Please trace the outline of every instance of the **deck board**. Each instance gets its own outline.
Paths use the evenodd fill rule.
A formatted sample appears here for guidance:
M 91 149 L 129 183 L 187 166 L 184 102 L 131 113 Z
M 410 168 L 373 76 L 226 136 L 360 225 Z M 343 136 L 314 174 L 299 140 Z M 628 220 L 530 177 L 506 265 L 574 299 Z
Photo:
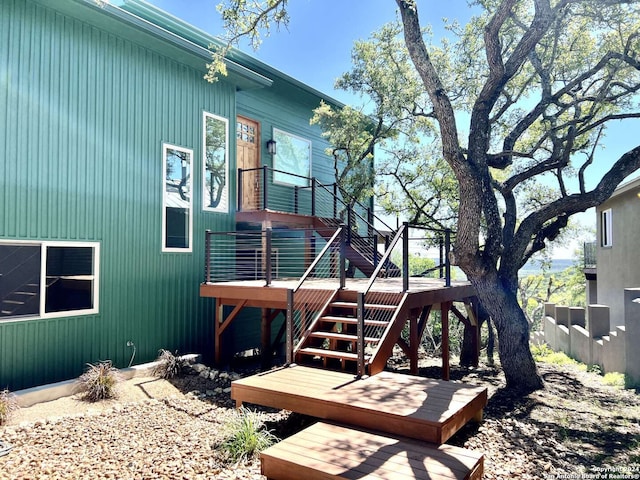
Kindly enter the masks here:
M 437 445 L 427 444 L 404 437 L 394 437 L 378 432 L 320 422 L 313 425 L 264 451 L 261 456 L 262 472 L 268 479 L 289 480 L 304 478 L 310 480 L 363 479 L 387 480 L 410 479 L 472 479 L 481 478 L 483 467 L 483 454 L 448 445 Z
M 288 410 L 315 417 L 393 433 L 439 444 L 443 443 L 468 421 L 481 413 L 487 401 L 487 388 L 477 387 L 387 372 L 358 380 L 351 374 L 296 365 L 233 381 L 231 395 L 237 404 L 250 403 Z

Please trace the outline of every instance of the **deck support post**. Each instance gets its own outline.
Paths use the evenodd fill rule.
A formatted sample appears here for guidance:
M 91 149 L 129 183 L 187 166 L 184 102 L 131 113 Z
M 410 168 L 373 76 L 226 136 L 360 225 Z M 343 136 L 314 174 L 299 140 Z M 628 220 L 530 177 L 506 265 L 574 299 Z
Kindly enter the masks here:
M 221 340 L 220 323 L 223 318 L 223 306 L 220 300 L 217 297 L 215 300 L 214 323 L 214 350 L 215 364 L 220 366 L 221 358 Z
M 410 372 L 413 376 L 418 374 L 418 356 L 419 344 L 420 340 L 419 335 L 418 316 L 412 312 L 408 322 L 410 322 L 409 329 L 409 337 L 410 359 Z
M 272 362 L 271 327 L 272 320 L 271 309 L 267 308 L 261 308 L 261 368 L 264 370 L 270 367 Z
M 442 302 L 441 305 L 442 338 L 442 379 L 447 381 L 450 379 L 449 338 L 449 312 L 452 302 Z
M 357 372 L 357 376 L 360 378 L 365 375 L 364 354 L 364 315 L 365 295 L 363 292 L 359 292 L 357 298 Z
M 293 319 L 294 293 L 293 289 L 287 289 L 287 304 L 286 327 L 286 363 L 290 365 L 293 363 Z

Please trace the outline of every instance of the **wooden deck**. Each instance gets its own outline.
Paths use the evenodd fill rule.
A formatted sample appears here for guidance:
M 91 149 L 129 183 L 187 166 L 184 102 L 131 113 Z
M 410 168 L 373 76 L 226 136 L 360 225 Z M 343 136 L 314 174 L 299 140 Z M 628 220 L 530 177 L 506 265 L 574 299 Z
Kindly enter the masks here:
M 297 287 L 298 279 L 290 280 L 275 280 L 267 288 L 263 280 L 234 281 L 211 283 L 204 283 L 200 285 L 200 297 L 218 298 L 221 305 L 236 305 L 241 302 L 246 302 L 245 306 L 274 308 L 279 310 L 287 307 L 287 290 Z M 432 305 L 452 301 L 456 301 L 475 296 L 475 291 L 469 282 L 452 282 L 452 286 L 446 287 L 443 280 L 418 277 L 411 277 L 408 291 L 411 300 L 410 307 L 419 307 L 425 305 Z M 371 292 L 402 293 L 402 278 L 384 278 L 375 282 Z M 336 279 L 309 279 L 304 286 L 304 290 L 333 290 L 338 289 Z M 356 293 L 364 290 L 369 282 L 369 278 L 349 278 L 343 291 Z
M 483 454 L 448 445 L 432 445 L 402 437 L 394 437 L 377 432 L 369 431 L 319 422 L 264 451 L 261 455 L 262 473 L 269 479 L 286 480 L 391 479 L 397 480 L 402 479 L 481 479 L 483 472 Z
M 483 388 L 407 375 L 385 372 L 358 380 L 351 374 L 295 365 L 241 379 L 233 382 L 231 395 L 238 405 L 249 403 L 283 409 L 319 418 L 439 444 L 443 443 L 471 419 L 480 419 L 487 400 L 487 389 Z

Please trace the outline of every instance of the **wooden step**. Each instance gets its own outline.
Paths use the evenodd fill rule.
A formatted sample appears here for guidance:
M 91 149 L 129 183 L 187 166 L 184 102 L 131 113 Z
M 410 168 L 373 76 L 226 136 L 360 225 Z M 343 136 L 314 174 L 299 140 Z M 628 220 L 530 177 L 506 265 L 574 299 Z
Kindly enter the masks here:
M 319 348 L 305 347 L 297 350 L 296 354 L 299 354 L 311 356 L 317 356 L 325 358 L 334 358 L 344 360 L 357 361 L 359 356 L 355 353 L 345 352 L 341 351 L 329 350 Z M 368 361 L 370 359 L 370 355 L 365 355 L 365 361 Z
M 327 338 L 325 339 L 344 341 L 357 342 L 358 337 L 356 335 L 340 333 L 335 332 L 315 331 L 310 334 L 311 337 L 318 338 Z M 378 343 L 380 339 L 372 337 L 365 337 L 365 343 Z
M 377 304 L 365 303 L 365 309 L 387 311 L 395 311 L 398 307 L 395 305 L 381 304 Z M 357 310 L 357 303 L 353 302 L 339 301 L 334 301 L 336 302 L 331 302 L 329 306 L 333 308 L 342 308 L 346 309 Z
M 415 479 L 470 480 L 481 479 L 483 474 L 483 454 L 451 445 L 437 445 L 368 430 L 319 422 L 261 452 L 261 473 L 271 480 L 300 480 L 385 479 L 404 480 Z
M 357 318 L 327 315 L 320 318 L 320 322 L 321 321 L 336 323 L 350 324 L 354 325 L 358 322 Z M 385 321 L 364 319 L 365 326 L 382 327 L 386 327 L 389 322 Z

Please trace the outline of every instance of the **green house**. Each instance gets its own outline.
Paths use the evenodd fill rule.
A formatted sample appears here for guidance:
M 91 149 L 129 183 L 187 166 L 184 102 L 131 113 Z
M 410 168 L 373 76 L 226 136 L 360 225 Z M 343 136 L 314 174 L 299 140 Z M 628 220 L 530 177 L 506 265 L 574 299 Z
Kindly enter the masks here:
M 199 286 L 205 275 L 205 231 L 222 232 L 261 230 L 265 223 L 239 214 L 259 209 L 283 211 L 293 215 L 311 207 L 311 181 L 328 186 L 333 180 L 333 159 L 326 155 L 327 143 L 309 120 L 321 100 L 337 105 L 336 101 L 241 52 L 233 52 L 228 61 L 229 75 L 213 84 L 203 79 L 214 38 L 140 0 L 105 3 L 88 0 L 3 0 L 0 4 L 0 143 L 4 151 L 0 177 L 0 388 L 17 389 L 77 377 L 89 362 L 111 359 L 117 367 L 127 367 L 136 348 L 135 363 L 153 360 L 160 348 L 202 353 L 207 361 L 214 358 L 215 301 L 199 296 Z M 247 321 L 224 337 L 229 352 L 260 346 L 260 323 Z M 278 268 L 284 272 L 288 268 L 282 258 Z

